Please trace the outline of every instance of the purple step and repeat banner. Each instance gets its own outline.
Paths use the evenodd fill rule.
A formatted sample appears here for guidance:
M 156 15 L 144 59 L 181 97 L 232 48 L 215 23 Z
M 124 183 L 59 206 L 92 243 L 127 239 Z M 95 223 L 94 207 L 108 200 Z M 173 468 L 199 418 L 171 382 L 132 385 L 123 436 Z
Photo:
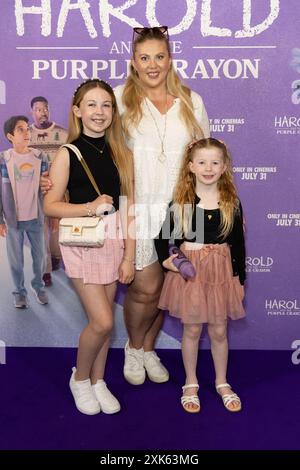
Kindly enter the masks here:
M 295 0 L 39 0 L 0 0 L 1 42 L 0 100 L 1 128 L 5 119 L 14 114 L 30 114 L 30 99 L 40 94 L 48 98 L 52 120 L 67 128 L 67 115 L 73 91 L 83 79 L 98 76 L 116 86 L 124 81 L 130 60 L 132 26 L 168 25 L 174 62 L 182 80 L 203 96 L 210 119 L 212 135 L 228 143 L 233 156 L 235 179 L 244 208 L 246 223 L 247 257 L 246 320 L 230 324 L 230 347 L 237 349 L 297 349 L 300 345 L 300 252 L 299 248 L 300 212 L 300 1 Z M 1 341 L 12 346 L 75 346 L 85 320 L 80 306 L 62 269 L 53 273 L 53 285 L 49 290 L 49 306 L 37 306 L 32 299 L 29 310 L 19 311 L 12 306 L 12 285 L 6 257 L 5 240 L 0 239 Z M 181 327 L 177 321 L 167 317 L 160 338 L 159 347 L 180 347 Z M 124 292 L 120 289 L 116 301 L 116 327 L 113 345 L 121 348 L 126 337 L 122 317 L 122 304 Z M 26 282 L 30 283 L 30 258 L 25 248 Z M 9 145 L 1 133 L 1 150 Z M 204 335 L 203 345 L 208 348 L 208 340 Z

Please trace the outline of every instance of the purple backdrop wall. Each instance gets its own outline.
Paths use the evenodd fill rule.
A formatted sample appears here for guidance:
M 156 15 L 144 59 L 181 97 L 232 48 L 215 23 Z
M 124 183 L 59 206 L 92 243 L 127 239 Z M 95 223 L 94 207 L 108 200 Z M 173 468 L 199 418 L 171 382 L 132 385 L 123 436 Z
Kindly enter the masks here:
M 1 127 L 5 118 L 13 114 L 29 114 L 30 100 L 35 95 L 45 95 L 49 100 L 53 120 L 67 127 L 67 114 L 72 93 L 82 79 L 96 75 L 116 85 L 124 81 L 130 54 L 131 31 L 133 26 L 169 24 L 174 58 L 182 79 L 204 98 L 211 123 L 212 135 L 226 141 L 232 152 L 236 182 L 245 211 L 247 234 L 247 265 L 248 272 L 246 309 L 248 314 L 247 320 L 234 325 L 231 330 L 231 343 L 234 348 L 289 349 L 299 333 L 300 311 L 299 279 L 300 275 L 299 235 L 300 229 L 299 189 L 300 83 L 300 45 L 299 32 L 300 4 L 299 0 L 151 0 L 54 0 L 1 0 L 1 58 L 0 99 Z M 180 335 L 178 324 L 168 318 L 164 327 L 165 332 L 177 339 Z M 1 149 L 8 147 L 5 138 L 1 136 Z

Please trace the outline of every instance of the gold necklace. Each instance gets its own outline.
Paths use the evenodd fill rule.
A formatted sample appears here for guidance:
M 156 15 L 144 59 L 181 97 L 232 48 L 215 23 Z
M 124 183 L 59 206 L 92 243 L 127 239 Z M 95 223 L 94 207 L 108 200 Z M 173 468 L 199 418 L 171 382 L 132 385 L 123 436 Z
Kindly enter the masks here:
M 164 163 L 167 157 L 166 154 L 164 144 L 165 139 L 166 135 L 167 114 L 167 94 L 166 97 L 166 109 L 164 123 L 164 129 L 162 137 L 156 120 L 148 104 L 147 99 L 145 101 L 149 112 L 155 125 L 157 132 L 161 145 L 161 151 L 159 155 L 158 156 L 158 160 L 162 163 Z
M 93 147 L 102 155 L 105 147 L 106 145 L 106 141 L 105 141 L 103 146 L 102 149 L 100 149 L 96 146 L 87 140 L 82 136 L 80 136 L 82 140 L 86 142 L 88 144 Z

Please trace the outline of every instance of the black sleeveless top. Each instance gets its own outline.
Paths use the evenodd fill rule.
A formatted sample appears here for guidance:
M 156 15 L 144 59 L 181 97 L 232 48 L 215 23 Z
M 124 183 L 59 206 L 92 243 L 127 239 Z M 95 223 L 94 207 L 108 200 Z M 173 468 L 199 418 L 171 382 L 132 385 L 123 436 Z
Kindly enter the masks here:
M 120 186 L 121 186 L 118 170 L 111 156 L 111 151 L 107 142 L 105 144 L 105 137 L 94 138 L 83 134 L 79 138 L 72 142 L 80 151 L 86 162 L 99 188 L 101 194 L 106 194 L 112 197 L 114 207 L 117 211 L 119 208 Z M 72 150 L 68 149 L 70 157 L 70 173 L 67 188 L 69 192 L 70 203 L 77 204 L 85 203 L 94 200 L 98 195 L 88 177 L 77 157 Z M 103 148 L 103 154 L 99 153 Z

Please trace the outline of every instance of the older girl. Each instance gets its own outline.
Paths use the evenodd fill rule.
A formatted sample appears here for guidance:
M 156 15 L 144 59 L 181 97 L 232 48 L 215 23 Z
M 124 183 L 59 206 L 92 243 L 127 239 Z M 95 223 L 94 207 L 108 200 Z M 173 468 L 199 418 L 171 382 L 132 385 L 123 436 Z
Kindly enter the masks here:
M 68 143 L 72 142 L 81 152 L 102 194 L 98 196 L 85 172 L 73 151 L 63 147 L 58 151 L 50 172 L 52 185 L 45 198 L 44 209 L 46 214 L 52 217 L 78 217 L 95 215 L 98 207 L 106 208 L 109 214 L 104 217 L 108 236 L 103 247 L 92 248 L 60 246 L 67 274 L 70 278 L 86 312 L 88 323 L 80 335 L 76 369 L 75 366 L 69 383 L 78 410 L 86 414 L 95 414 L 101 412 L 114 413 L 120 410 L 120 404 L 108 389 L 103 379 L 106 360 L 113 323 L 112 307 L 118 278 L 122 283 L 130 283 L 134 276 L 134 237 L 123 239 L 119 208 L 119 198 L 121 194 L 127 195 L 129 207 L 132 202 L 133 188 L 133 174 L 131 153 L 126 147 L 122 132 L 120 119 L 113 90 L 106 82 L 96 79 L 82 83 L 75 92 L 70 112 Z M 67 188 L 69 193 L 69 202 L 61 202 Z M 129 216 L 127 222 L 132 224 Z

